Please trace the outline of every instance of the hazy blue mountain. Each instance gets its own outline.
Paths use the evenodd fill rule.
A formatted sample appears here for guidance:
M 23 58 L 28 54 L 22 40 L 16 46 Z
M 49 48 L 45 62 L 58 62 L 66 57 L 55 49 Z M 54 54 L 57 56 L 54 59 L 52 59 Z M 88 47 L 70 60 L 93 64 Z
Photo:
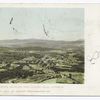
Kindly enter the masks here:
M 84 43 L 84 41 L 83 40 L 71 41 L 61 41 L 47 40 L 33 39 L 15 39 L 11 40 L 0 40 L 0 47 L 15 47 L 13 48 L 18 47 L 39 47 L 54 48 L 61 48 L 74 47 L 74 46 L 77 47 L 78 46 L 79 47 L 83 47 Z

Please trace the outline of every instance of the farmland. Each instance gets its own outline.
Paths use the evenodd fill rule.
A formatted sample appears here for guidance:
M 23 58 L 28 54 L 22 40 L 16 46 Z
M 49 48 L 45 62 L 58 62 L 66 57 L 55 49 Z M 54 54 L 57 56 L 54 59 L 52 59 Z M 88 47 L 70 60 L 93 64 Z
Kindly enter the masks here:
M 59 41 L 37 40 L 31 39 L 29 40 L 1 40 L 0 43 L 0 83 L 38 83 L 45 84 L 50 83 L 69 84 L 83 84 L 84 82 L 84 42 L 80 40 L 78 41 Z

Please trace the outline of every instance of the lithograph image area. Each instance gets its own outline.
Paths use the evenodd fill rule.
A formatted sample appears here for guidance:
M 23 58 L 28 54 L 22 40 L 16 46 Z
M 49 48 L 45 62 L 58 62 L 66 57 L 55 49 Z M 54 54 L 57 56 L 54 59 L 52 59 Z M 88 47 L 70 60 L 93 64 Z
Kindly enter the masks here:
M 84 84 L 84 9 L 82 8 L 0 8 L 0 83 L 31 83 L 36 84 L 34 83 L 49 84 L 57 83 L 60 84 Z

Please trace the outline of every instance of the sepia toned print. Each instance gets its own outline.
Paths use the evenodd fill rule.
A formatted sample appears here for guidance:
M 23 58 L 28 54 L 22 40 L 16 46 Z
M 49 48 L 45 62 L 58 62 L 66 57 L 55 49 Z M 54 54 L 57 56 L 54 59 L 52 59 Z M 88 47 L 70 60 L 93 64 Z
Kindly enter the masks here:
M 0 17 L 1 15 L 0 22 L 0 74 L 0 83 L 38 83 L 45 84 L 49 83 L 49 84 L 53 83 L 64 84 L 84 84 L 84 9 L 82 8 L 26 8 L 13 8 L 1 7 L 0 10 Z

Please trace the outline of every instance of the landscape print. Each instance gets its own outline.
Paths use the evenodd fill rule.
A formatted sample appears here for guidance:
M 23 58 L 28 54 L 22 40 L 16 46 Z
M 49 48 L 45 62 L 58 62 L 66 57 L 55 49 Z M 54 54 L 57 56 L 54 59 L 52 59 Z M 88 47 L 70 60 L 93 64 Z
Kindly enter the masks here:
M 0 8 L 0 83 L 14 83 L 14 84 L 18 83 L 47 84 L 56 84 L 54 83 L 61 84 L 84 84 L 84 70 L 85 72 L 84 65 L 84 9 L 82 8 L 10 8 L 6 8 L 2 7 L 4 8 Z

